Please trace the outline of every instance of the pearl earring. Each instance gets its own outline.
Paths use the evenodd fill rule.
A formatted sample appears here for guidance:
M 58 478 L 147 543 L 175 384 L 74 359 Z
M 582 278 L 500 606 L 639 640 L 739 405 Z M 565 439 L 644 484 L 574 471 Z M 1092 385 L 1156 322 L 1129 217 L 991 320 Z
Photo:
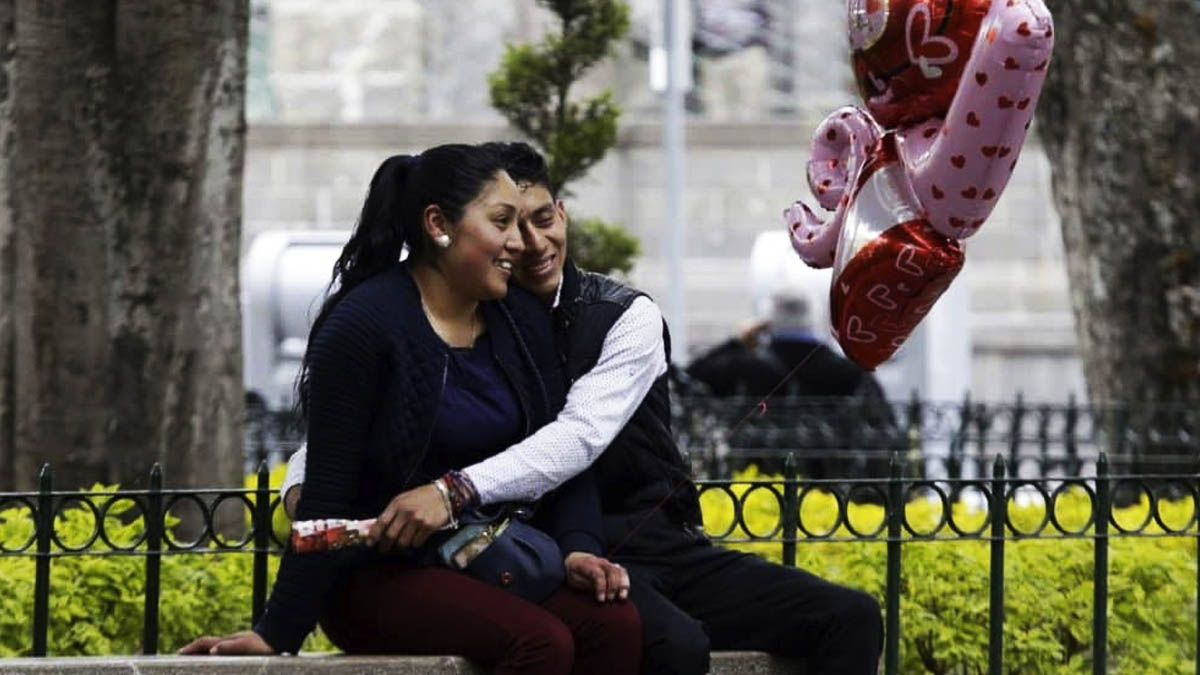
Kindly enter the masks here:
M 441 234 L 434 237 L 433 239 L 436 245 L 444 249 L 449 247 L 451 242 L 449 235 L 445 234 Z

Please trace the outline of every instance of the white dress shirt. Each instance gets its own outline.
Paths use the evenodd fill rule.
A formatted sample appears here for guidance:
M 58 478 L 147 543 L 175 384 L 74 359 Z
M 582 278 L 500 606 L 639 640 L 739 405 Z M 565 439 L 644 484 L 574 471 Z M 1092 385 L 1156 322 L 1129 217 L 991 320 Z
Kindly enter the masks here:
M 640 295 L 615 322 L 606 335 L 597 363 L 570 386 L 564 407 L 555 419 L 524 440 L 487 459 L 463 469 L 477 490 L 482 503 L 535 500 L 589 467 L 625 426 L 641 403 L 655 380 L 667 371 L 662 316 L 654 301 Z M 281 490 L 282 495 L 303 481 L 306 447 L 301 447 L 291 458 Z

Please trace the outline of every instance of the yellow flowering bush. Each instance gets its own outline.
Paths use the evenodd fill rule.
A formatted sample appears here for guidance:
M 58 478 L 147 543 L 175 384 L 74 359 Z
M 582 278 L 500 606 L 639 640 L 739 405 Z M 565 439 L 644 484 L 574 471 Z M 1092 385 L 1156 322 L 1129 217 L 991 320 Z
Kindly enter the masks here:
M 903 535 L 901 593 L 901 673 L 974 673 L 986 671 L 990 554 L 987 540 L 961 540 L 945 525 L 934 540 L 915 540 L 906 530 Z M 1110 541 L 1109 605 L 1109 662 L 1112 673 L 1191 673 L 1196 654 L 1196 542 L 1194 524 L 1187 537 L 1113 537 Z M 1082 673 L 1091 671 L 1093 543 L 1090 537 L 1008 540 L 1005 545 L 1005 670 L 1014 673 Z M 73 556 L 55 557 L 51 576 L 49 652 L 58 655 L 132 654 L 141 651 L 145 558 L 136 555 Z M 250 626 L 253 556 L 242 553 L 162 556 L 159 651 L 170 652 L 199 635 L 238 631 Z M 881 541 L 825 541 L 800 534 L 796 565 L 836 582 L 867 590 L 885 603 L 886 544 Z M 0 557 L 0 657 L 27 655 L 31 649 L 34 567 L 33 557 Z M 738 483 L 730 490 L 737 499 L 745 498 L 744 521 L 750 533 L 766 537 L 779 528 L 779 500 L 769 490 Z M 838 524 L 838 503 L 832 495 L 814 490 L 804 494 L 799 512 L 809 533 L 842 539 L 854 536 L 844 523 Z M 733 528 L 731 537 L 746 538 L 727 492 L 709 489 L 701 496 L 706 528 L 715 536 Z M 1085 530 L 1092 507 L 1086 493 L 1066 492 L 1055 503 L 1055 517 L 1066 530 Z M 91 535 L 94 515 L 85 508 L 65 508 L 58 517 L 55 530 L 67 545 L 78 546 Z M 133 502 L 118 502 L 107 512 L 106 531 L 116 545 L 127 545 L 141 535 L 142 519 L 128 517 Z M 28 540 L 34 529 L 28 508 L 14 507 L 0 512 L 0 542 L 11 549 Z M 906 506 L 907 522 L 917 533 L 932 533 L 942 517 L 940 502 L 917 498 Z M 1048 516 L 1039 499 L 1028 505 L 1013 500 L 1008 514 L 1015 530 L 1033 533 Z M 860 533 L 872 533 L 884 526 L 884 508 L 874 505 L 850 505 L 846 513 L 850 526 Z M 1192 519 L 1193 503 L 1189 500 L 1160 503 L 1160 516 L 1169 527 L 1181 528 Z M 955 524 L 969 532 L 984 527 L 987 514 L 963 500 L 952 506 Z M 780 532 L 769 540 L 726 545 L 782 562 Z M 1149 516 L 1146 501 L 1115 512 L 1114 518 L 1125 527 L 1136 527 Z M 738 481 L 763 481 L 782 492 L 779 476 L 762 476 L 752 469 L 737 476 Z M 304 644 L 307 651 L 330 651 L 334 648 L 319 631 Z M 285 536 L 289 524 L 278 510 L 273 525 L 278 537 Z M 273 579 L 279 558 L 271 556 L 268 577 Z M 274 489 L 283 478 L 279 468 L 270 477 Z M 108 547 L 98 539 L 92 547 L 101 552 Z M 1151 520 L 1147 532 L 1162 532 Z M 1043 534 L 1055 534 L 1049 524 Z
M 903 534 L 900 604 L 901 673 L 976 673 L 987 672 L 990 542 L 980 539 L 962 539 L 945 525 L 934 539 L 916 540 L 907 530 Z M 1196 637 L 1197 543 L 1194 523 L 1186 537 L 1111 537 L 1109 551 L 1108 659 L 1111 673 L 1180 673 L 1194 670 Z M 1094 544 L 1091 538 L 1064 538 L 1048 523 L 1042 533 L 1048 538 L 1005 541 L 1005 671 L 1015 673 L 1091 673 L 1091 656 Z M 840 584 L 861 588 L 885 603 L 887 544 L 881 541 L 824 541 L 798 533 L 796 565 Z M 855 536 L 843 524 L 831 532 L 839 517 L 836 497 L 815 489 L 805 494 L 799 512 L 810 533 L 844 539 Z M 779 524 L 779 498 L 761 487 L 745 497 L 744 524 L 757 537 L 771 533 Z M 1065 531 L 1082 531 L 1089 522 L 1092 506 L 1086 492 L 1066 490 L 1054 503 L 1054 516 Z M 715 536 L 725 533 L 735 521 L 734 503 L 724 490 L 708 489 L 701 497 L 706 529 Z M 1049 517 L 1041 499 L 1009 500 L 1009 520 L 1016 531 L 1031 534 Z M 905 507 L 909 527 L 923 535 L 933 533 L 942 517 L 941 501 L 916 498 Z M 872 533 L 884 524 L 884 508 L 871 504 L 849 505 L 846 517 L 859 533 Z M 1192 518 L 1194 506 L 1191 499 L 1159 504 L 1161 518 L 1172 530 L 1184 527 Z M 986 512 L 961 500 L 952 507 L 955 522 L 963 531 L 977 531 L 986 524 Z M 725 544 L 781 563 L 783 547 L 778 532 L 771 541 Z M 1150 513 L 1147 499 L 1114 512 L 1115 520 L 1127 529 L 1139 526 Z M 760 476 L 753 467 L 735 478 L 740 481 L 781 481 L 779 476 Z M 750 486 L 738 483 L 730 490 L 741 501 Z M 1152 519 L 1145 532 L 1159 534 L 1164 531 Z M 736 526 L 730 538 L 747 538 L 747 532 Z

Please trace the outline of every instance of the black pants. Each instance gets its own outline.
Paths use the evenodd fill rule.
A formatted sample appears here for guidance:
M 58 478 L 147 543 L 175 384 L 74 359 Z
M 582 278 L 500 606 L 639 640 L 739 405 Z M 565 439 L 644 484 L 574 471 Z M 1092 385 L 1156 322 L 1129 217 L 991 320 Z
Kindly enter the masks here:
M 709 650 L 757 650 L 806 660 L 807 672 L 834 675 L 864 675 L 877 673 L 883 640 L 883 626 L 879 603 L 867 593 L 830 583 L 808 572 L 767 562 L 757 556 L 724 549 L 673 524 L 660 512 L 604 518 L 610 558 L 626 567 L 631 576 L 631 598 L 640 612 L 643 628 L 643 673 L 702 674 L 709 670 Z

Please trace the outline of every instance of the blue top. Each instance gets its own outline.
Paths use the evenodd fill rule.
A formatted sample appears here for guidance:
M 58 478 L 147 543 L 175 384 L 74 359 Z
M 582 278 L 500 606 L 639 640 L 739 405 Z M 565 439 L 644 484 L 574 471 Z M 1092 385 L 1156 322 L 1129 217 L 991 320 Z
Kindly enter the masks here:
M 521 440 L 524 418 L 521 407 L 510 384 L 497 366 L 491 340 L 485 331 L 471 348 L 450 348 L 445 384 L 433 427 L 429 455 L 431 473 L 439 475 L 450 469 L 460 469 L 485 459 Z

